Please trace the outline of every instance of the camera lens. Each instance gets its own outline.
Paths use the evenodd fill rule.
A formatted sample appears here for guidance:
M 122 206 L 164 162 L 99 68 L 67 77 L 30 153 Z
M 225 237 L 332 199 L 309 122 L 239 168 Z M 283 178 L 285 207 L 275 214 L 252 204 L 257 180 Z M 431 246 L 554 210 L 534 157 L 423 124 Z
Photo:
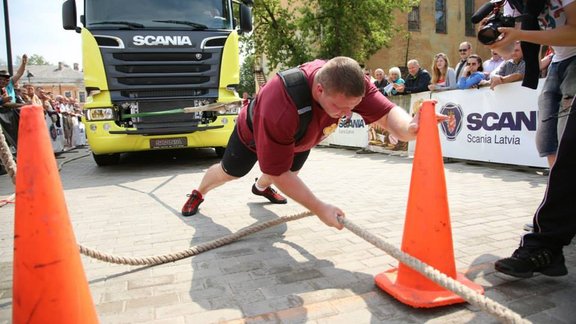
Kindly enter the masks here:
M 484 27 L 480 30 L 479 31 L 477 37 L 480 42 L 486 45 L 490 45 L 494 43 L 498 38 L 501 33 L 496 29 L 500 26 L 490 23 Z

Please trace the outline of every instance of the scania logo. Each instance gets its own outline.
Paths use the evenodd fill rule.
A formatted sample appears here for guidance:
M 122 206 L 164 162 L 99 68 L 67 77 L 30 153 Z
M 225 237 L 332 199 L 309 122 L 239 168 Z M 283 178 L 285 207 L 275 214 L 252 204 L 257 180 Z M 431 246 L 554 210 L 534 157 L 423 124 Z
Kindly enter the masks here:
M 137 46 L 193 46 L 189 36 L 164 36 L 142 35 L 135 35 L 133 38 L 133 44 Z
M 447 139 L 447 140 L 454 141 L 461 130 L 463 121 L 463 112 L 459 104 L 452 103 L 449 102 L 441 108 L 440 113 L 448 116 L 448 120 L 442 122 L 441 125 L 442 132 L 443 132 Z

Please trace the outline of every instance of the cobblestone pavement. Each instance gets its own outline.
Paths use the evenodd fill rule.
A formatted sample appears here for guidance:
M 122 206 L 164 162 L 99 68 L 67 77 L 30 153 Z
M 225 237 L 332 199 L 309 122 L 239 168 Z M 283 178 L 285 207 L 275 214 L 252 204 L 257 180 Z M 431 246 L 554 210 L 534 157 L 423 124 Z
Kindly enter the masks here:
M 325 226 L 313 216 L 255 233 L 237 242 L 184 260 L 153 267 L 140 267 L 109 264 L 81 256 L 97 312 L 102 323 L 404 323 L 496 323 L 496 318 L 467 303 L 431 309 L 415 309 L 400 303 L 375 286 L 374 276 L 397 265 L 397 261 L 347 230 L 339 231 Z M 257 172 L 256 168 L 246 177 L 210 192 L 197 215 L 184 219 L 179 212 L 188 192 L 198 184 L 205 170 L 217 160 L 212 149 L 126 155 L 122 165 L 102 168 L 96 167 L 86 149 L 77 149 L 58 156 L 69 213 L 78 243 L 110 254 L 139 257 L 171 253 L 232 233 L 255 223 L 305 211 L 299 204 L 272 205 L 251 194 L 250 189 Z M 532 170 L 518 170 L 508 167 L 455 162 L 445 165 L 457 270 L 485 288 L 485 294 L 535 323 L 574 323 L 576 318 L 576 249 L 574 243 L 565 249 L 569 276 L 555 278 L 538 275 L 530 279 L 517 279 L 493 272 L 493 261 L 511 253 L 517 245 L 525 223 L 529 222 L 544 193 L 547 178 Z M 397 247 L 401 244 L 411 170 L 411 159 L 400 155 L 362 154 L 339 148 L 316 148 L 300 175 L 319 198 L 345 209 L 349 219 Z M 0 323 L 10 323 L 12 305 L 13 203 L 0 208 Z M 0 197 L 5 198 L 15 191 L 6 174 L 0 177 Z

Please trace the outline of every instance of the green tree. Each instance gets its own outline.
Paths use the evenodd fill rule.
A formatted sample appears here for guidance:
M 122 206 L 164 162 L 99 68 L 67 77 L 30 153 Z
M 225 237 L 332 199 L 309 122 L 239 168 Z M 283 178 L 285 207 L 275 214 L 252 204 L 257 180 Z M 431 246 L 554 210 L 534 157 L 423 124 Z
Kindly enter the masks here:
M 240 70 L 240 84 L 238 88 L 238 92 L 241 97 L 244 92 L 247 92 L 251 96 L 255 91 L 254 67 L 255 55 L 250 55 L 245 58 Z
M 34 55 L 29 56 L 28 61 L 28 65 L 50 65 L 50 63 L 48 61 L 47 62 L 43 56 L 36 54 L 32 54 Z M 18 63 L 21 59 L 21 58 L 20 56 L 18 59 Z
M 285 8 L 280 5 L 280 0 L 259 0 L 254 3 L 254 30 L 252 36 L 256 53 L 265 54 L 271 68 L 293 66 L 297 65 L 315 58 L 329 58 L 341 55 L 349 56 L 359 61 L 364 61 L 381 48 L 388 46 L 391 39 L 397 31 L 395 24 L 393 13 L 398 10 L 406 11 L 412 6 L 418 4 L 420 0 L 312 0 L 299 7 Z

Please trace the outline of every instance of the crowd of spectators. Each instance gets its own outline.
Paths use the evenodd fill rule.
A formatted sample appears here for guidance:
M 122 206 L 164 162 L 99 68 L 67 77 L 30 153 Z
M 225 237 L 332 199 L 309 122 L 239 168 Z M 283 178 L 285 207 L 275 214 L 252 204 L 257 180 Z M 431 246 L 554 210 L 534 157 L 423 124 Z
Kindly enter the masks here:
M 40 86 L 35 86 L 30 83 L 24 84 L 21 88 L 20 81 L 26 68 L 28 58 L 25 53 L 16 72 L 12 76 L 7 70 L 0 70 L 0 86 L 2 94 L 0 98 L 0 106 L 6 109 L 10 109 L 17 114 L 18 109 L 25 105 L 37 105 L 43 107 L 45 113 L 56 127 L 63 129 L 64 137 L 63 150 L 69 150 L 76 146 L 85 144 L 84 134 L 80 130 L 82 111 L 80 104 L 76 99 L 60 95 L 56 95 Z
M 453 67 L 450 64 L 449 55 L 445 53 L 439 53 L 434 56 L 430 72 L 420 66 L 418 60 L 412 59 L 407 62 L 408 74 L 404 78 L 399 67 L 391 67 L 386 75 L 383 68 L 377 68 L 372 79 L 377 88 L 386 96 L 392 96 L 405 95 L 427 91 L 442 91 L 456 89 L 467 89 L 488 86 L 492 89 L 501 84 L 520 81 L 524 78 L 525 65 L 519 42 L 516 46 L 513 57 L 506 61 L 497 53 L 491 50 L 491 57 L 484 59 L 473 51 L 472 45 L 468 42 L 463 42 L 459 44 L 458 59 Z M 554 54 L 548 51 L 543 57 L 541 63 L 542 76 L 546 76 L 546 70 L 551 61 Z

